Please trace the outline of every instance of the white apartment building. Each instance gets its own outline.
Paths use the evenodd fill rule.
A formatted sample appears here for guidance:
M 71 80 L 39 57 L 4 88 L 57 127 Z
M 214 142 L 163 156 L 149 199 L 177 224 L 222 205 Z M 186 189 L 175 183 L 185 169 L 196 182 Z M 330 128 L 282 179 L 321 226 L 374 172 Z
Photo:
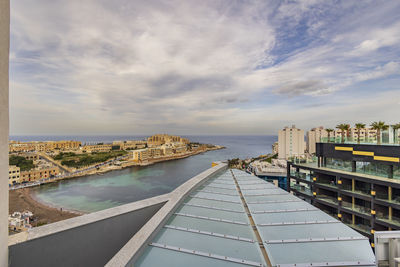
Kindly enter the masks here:
M 278 159 L 287 159 L 293 156 L 299 157 L 304 156 L 305 143 L 304 140 L 304 131 L 295 127 L 293 124 L 292 127 L 286 127 L 282 130 L 279 131 L 278 138 Z
M 322 125 L 319 127 L 313 128 L 309 131 L 307 133 L 307 149 L 308 153 L 313 154 L 317 153 L 316 152 L 316 143 L 322 141 L 322 138 L 326 138 L 328 137 L 328 133 L 327 132 Z M 332 136 L 333 138 L 333 133 Z

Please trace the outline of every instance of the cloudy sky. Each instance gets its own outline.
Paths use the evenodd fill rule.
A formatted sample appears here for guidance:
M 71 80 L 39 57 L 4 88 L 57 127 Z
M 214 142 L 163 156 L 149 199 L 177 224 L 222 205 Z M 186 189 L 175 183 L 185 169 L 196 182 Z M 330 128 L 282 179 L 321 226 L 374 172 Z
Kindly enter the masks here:
M 371 122 L 379 119 L 392 124 L 400 120 L 400 1 L 347 1 L 308 0 L 300 1 L 283 1 L 183 0 L 179 1 L 137 0 L 12 0 L 11 5 L 10 96 L 11 134 L 151 134 L 157 132 L 180 134 L 273 134 L 286 125 L 294 124 L 303 129 L 323 125 L 332 127 L 341 122 Z

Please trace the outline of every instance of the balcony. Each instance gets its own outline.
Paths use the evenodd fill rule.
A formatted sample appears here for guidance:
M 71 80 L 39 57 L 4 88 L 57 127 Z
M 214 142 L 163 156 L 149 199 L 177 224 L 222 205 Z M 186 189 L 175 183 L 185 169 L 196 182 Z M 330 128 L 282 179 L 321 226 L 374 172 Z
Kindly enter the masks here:
M 333 189 L 336 191 L 337 191 L 338 187 L 336 184 L 337 183 L 331 182 L 332 183 L 324 182 L 318 182 L 315 184 L 319 185 Z
M 339 202 L 336 197 L 334 197 L 326 195 L 317 195 L 316 198 L 323 201 L 327 202 L 336 206 Z
M 299 179 L 299 180 L 303 180 L 305 182 L 311 182 L 312 178 L 311 180 L 311 175 L 306 173 L 300 172 L 293 172 L 295 173 L 291 173 L 291 175 Z
M 383 221 L 390 224 L 394 225 L 398 227 L 400 227 L 400 217 L 394 216 L 389 217 L 389 215 L 381 212 L 377 212 L 376 217 L 377 220 Z
M 302 185 L 294 184 L 295 185 L 291 185 L 291 188 L 297 191 L 307 195 L 310 196 L 314 195 L 313 194 L 310 188 L 308 188 Z
M 356 187 L 353 191 L 351 185 L 342 185 L 342 191 L 345 193 L 349 193 L 358 195 L 363 197 L 366 198 L 370 199 L 371 197 L 371 193 L 369 188 L 358 188 Z
M 367 207 L 356 204 L 354 204 L 347 202 L 343 201 L 342 203 L 342 207 L 356 212 L 367 216 L 371 216 L 371 211 L 370 207 Z

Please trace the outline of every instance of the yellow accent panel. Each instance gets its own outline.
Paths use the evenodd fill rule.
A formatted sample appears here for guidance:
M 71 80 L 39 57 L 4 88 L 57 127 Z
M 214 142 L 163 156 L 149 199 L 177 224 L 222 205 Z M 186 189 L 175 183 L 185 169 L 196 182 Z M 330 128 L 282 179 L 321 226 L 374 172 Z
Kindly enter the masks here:
M 396 162 L 400 162 L 400 158 L 391 157 L 379 156 L 374 156 L 374 160 L 383 161 Z
M 214 167 L 218 165 L 218 163 L 212 162 L 212 167 Z
M 343 147 L 335 146 L 335 150 L 344 151 L 353 151 L 353 148 L 351 147 Z
M 352 151 L 353 155 L 359 155 L 368 156 L 372 156 L 372 157 L 374 156 L 374 152 L 362 151 L 353 151 L 353 153 Z

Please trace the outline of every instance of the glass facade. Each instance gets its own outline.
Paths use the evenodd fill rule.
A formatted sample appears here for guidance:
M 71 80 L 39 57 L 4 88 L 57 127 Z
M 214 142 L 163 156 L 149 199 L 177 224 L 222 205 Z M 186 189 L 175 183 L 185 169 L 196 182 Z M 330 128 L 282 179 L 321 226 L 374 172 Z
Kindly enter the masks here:
M 400 179 L 400 166 L 396 165 L 398 166 L 395 165 L 393 169 L 393 178 L 398 179 Z
M 377 176 L 386 177 L 386 179 L 389 175 L 389 167 L 388 165 L 371 162 L 356 162 L 356 172 L 359 173 L 363 173 Z
M 347 161 L 340 159 L 330 158 L 326 158 L 326 167 L 331 168 L 343 170 L 352 172 L 352 165 L 351 161 Z

